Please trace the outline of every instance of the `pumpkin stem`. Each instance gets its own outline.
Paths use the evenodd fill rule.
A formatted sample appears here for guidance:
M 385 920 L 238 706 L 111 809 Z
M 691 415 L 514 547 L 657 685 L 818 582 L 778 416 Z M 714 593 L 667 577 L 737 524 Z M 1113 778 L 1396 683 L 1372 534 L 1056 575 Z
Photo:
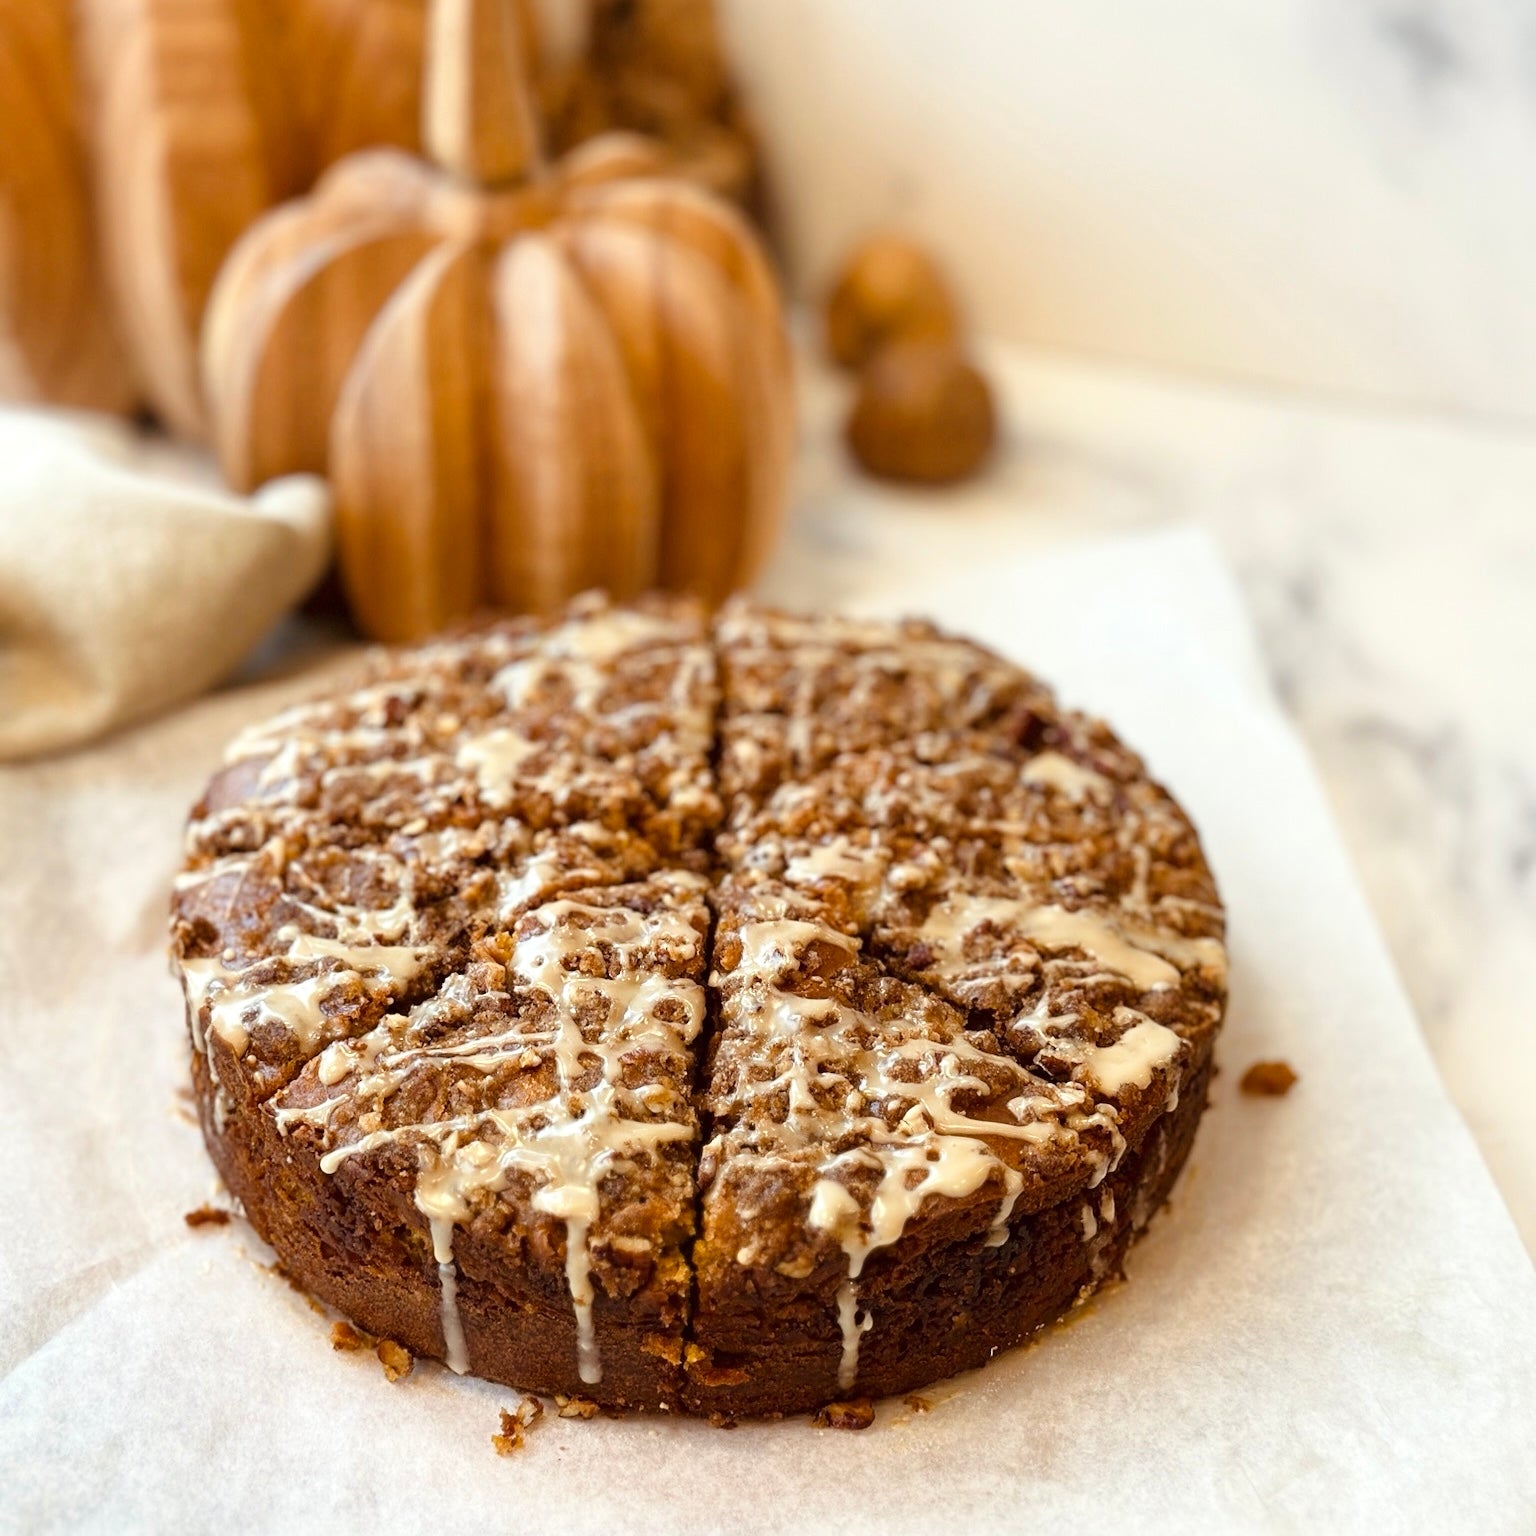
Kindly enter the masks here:
M 487 186 L 504 186 L 527 180 L 537 173 L 542 163 L 541 133 L 529 78 L 526 41 L 515 0 L 432 0 L 425 58 L 422 135 L 425 151 L 437 165 L 455 176 Z

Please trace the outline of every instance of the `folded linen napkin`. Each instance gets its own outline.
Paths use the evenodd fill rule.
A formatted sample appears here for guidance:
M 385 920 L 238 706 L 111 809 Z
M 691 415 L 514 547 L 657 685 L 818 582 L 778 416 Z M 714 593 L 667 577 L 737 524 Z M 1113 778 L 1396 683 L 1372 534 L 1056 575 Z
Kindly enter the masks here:
M 5 409 L 0 414 L 0 759 L 30 756 L 74 745 L 200 693 L 231 671 L 279 616 L 305 596 L 326 568 L 330 536 L 329 496 L 322 481 L 308 476 L 278 479 L 248 499 L 222 489 L 204 455 L 146 439 L 112 418 Z

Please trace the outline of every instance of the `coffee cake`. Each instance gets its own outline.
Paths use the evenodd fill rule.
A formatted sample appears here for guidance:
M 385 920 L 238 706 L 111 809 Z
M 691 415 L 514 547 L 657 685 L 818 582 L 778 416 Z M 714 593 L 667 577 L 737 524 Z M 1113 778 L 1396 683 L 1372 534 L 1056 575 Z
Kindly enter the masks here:
M 238 738 L 193 814 L 172 910 L 204 1134 L 226 1182 L 296 1280 L 368 1330 L 463 1372 L 604 1404 L 735 1416 L 811 1410 L 837 1398 L 907 1392 L 1016 1343 L 1113 1274 L 1181 1167 L 1200 1115 L 1226 994 L 1222 907 L 1190 822 L 1104 724 L 1064 710 L 1028 672 L 928 626 L 793 617 L 736 603 L 712 619 L 681 599 L 615 607 L 589 597 L 549 620 L 522 619 L 380 658 L 354 688 L 288 711 Z

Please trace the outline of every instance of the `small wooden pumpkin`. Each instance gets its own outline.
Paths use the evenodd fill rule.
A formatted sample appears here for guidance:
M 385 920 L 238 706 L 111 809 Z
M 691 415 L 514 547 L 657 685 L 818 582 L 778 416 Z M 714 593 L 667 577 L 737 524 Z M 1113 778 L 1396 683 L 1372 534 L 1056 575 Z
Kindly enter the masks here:
M 72 406 L 109 410 L 127 409 L 136 394 L 101 291 L 96 263 L 86 160 L 75 106 L 72 38 L 67 0 L 0 0 L 0 277 L 0 315 L 10 319 L 0 330 L 0 398 L 53 401 Z
M 341 160 L 311 195 L 270 213 L 233 250 L 211 298 L 204 336 L 204 380 L 225 475 L 243 489 L 286 471 L 329 470 L 337 499 L 340 572 L 359 625 L 379 639 L 419 637 L 484 605 L 538 610 L 590 585 L 626 594 L 659 584 L 716 598 L 750 578 L 771 545 L 784 503 L 793 427 L 788 351 L 778 294 L 757 240 L 737 212 L 693 186 L 661 178 L 623 179 L 651 166 L 651 153 L 631 139 L 596 139 L 557 165 L 544 165 L 514 17 L 505 0 L 435 0 L 429 18 L 421 134 L 431 162 L 386 149 Z

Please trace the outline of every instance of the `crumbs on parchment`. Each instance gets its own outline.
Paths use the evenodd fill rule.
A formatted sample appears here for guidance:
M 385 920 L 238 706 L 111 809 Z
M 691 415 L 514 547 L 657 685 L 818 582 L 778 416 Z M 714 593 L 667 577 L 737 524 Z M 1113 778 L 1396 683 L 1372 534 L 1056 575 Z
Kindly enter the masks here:
M 544 1414 L 544 1406 L 541 1399 L 524 1394 L 512 1410 L 501 1410 L 500 1415 L 500 1432 L 492 1435 L 491 1439 L 498 1456 L 509 1456 L 524 1447 L 526 1435 Z
M 224 1209 L 203 1205 L 184 1214 L 184 1221 L 189 1228 L 196 1229 L 211 1226 L 227 1226 L 232 1219 L 232 1213 Z
M 874 1422 L 875 1413 L 872 1401 L 866 1397 L 842 1402 L 835 1402 L 827 1404 L 813 1415 L 812 1422 L 815 1427 L 848 1430 L 863 1430 Z
M 1240 1080 L 1239 1086 L 1242 1093 L 1249 1096 L 1281 1097 L 1287 1094 L 1298 1080 L 1298 1076 L 1289 1064 L 1283 1061 L 1259 1061 L 1249 1067 Z
M 332 1324 L 330 1336 L 332 1348 L 337 1351 L 358 1351 L 369 1347 L 370 1340 L 346 1320 L 338 1320 Z
M 392 1383 L 397 1381 L 410 1374 L 414 1365 L 414 1358 L 409 1351 L 395 1341 L 388 1339 L 379 1339 L 375 1347 L 375 1353 L 383 1368 L 386 1378 Z

